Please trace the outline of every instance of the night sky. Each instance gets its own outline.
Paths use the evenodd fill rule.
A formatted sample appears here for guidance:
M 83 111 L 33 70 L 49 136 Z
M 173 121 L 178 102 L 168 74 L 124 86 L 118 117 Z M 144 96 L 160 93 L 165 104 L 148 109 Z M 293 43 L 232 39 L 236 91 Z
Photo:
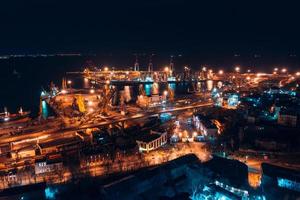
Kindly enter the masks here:
M 104 1 L 32 0 L 21 1 L 17 0 L 1 2 L 0 11 L 1 26 L 0 37 L 0 54 L 15 53 L 34 53 L 73 52 L 139 52 L 143 51 L 176 52 L 224 53 L 236 53 L 285 54 L 297 54 L 300 50 L 300 22 L 300 13 L 298 4 L 283 3 L 280 4 L 269 0 L 267 4 L 260 1 L 240 1 L 234 2 L 230 1 L 146 0 L 127 0 L 118 1 L 110 0 Z

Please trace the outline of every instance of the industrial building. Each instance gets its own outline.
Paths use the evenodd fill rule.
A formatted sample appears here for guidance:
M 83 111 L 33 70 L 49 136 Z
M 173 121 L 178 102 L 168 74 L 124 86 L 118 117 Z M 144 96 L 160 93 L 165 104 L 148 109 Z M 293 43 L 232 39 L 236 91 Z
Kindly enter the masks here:
M 154 150 L 158 148 L 167 143 L 167 132 L 162 132 L 152 131 L 151 129 L 150 134 L 145 134 L 143 135 L 138 139 L 136 141 L 139 147 L 139 151 L 142 152 L 148 152 L 152 150 Z

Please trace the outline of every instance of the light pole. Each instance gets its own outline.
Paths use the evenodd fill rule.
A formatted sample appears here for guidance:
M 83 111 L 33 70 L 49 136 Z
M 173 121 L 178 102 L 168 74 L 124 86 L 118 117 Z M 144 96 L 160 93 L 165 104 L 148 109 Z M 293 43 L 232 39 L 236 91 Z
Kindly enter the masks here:
M 163 94 L 164 94 L 164 99 L 166 102 L 167 99 L 168 91 L 165 90 Z
M 71 87 L 72 85 L 72 81 L 70 80 L 68 80 L 67 83 L 70 89 L 73 87 Z

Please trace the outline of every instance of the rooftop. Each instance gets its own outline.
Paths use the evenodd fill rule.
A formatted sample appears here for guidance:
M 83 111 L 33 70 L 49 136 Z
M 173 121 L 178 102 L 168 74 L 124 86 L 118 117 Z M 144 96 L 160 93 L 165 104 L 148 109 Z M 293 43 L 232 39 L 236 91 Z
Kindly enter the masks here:
M 278 178 L 276 177 L 284 178 L 292 180 L 299 182 L 300 182 L 300 174 L 299 170 L 297 170 L 281 167 L 274 165 L 273 165 L 266 163 L 262 163 L 261 167 L 262 167 L 263 174 L 269 176 L 269 177 Z
M 160 137 L 161 135 L 162 134 L 154 133 L 144 133 L 144 134 L 140 136 L 137 140 L 138 141 L 145 142 L 147 143 L 152 141 Z
M 200 119 L 201 123 L 207 128 L 212 129 L 217 129 L 216 125 L 209 120 L 205 119 Z
M 173 173 L 178 171 L 184 171 L 178 169 L 183 169 L 191 165 L 196 164 L 201 164 L 196 156 L 192 154 L 175 159 L 164 164 L 158 166 L 145 168 L 137 171 L 123 178 L 110 183 L 103 186 L 103 191 L 105 195 L 111 199 L 120 199 L 121 195 L 123 199 L 131 199 L 140 195 L 154 187 L 161 186 L 159 187 L 167 188 L 167 182 L 173 182 L 178 179 L 183 177 L 181 173 Z M 152 195 L 155 195 L 159 192 L 157 191 Z
M 62 138 L 55 140 L 54 140 L 38 143 L 39 147 L 43 149 L 44 148 L 55 147 L 67 145 L 81 142 L 81 139 L 77 136 L 75 137 L 66 138 Z
M 35 160 L 35 163 L 47 162 L 45 163 L 49 164 L 62 163 L 62 159 L 61 158 L 51 159 L 42 158 L 40 159 Z
M 298 113 L 297 108 L 289 108 L 285 109 L 281 109 L 280 112 L 281 115 L 291 115 L 295 116 L 299 115 L 299 111 Z

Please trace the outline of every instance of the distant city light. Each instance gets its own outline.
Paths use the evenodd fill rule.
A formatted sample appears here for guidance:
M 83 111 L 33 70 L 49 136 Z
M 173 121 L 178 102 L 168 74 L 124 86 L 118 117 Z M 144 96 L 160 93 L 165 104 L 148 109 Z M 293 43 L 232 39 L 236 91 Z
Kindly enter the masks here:
M 274 68 L 274 71 L 277 72 L 278 70 L 278 68 Z
M 208 80 L 206 81 L 207 87 L 207 88 L 210 92 L 213 88 L 213 81 L 212 80 Z
M 195 130 L 193 133 L 193 137 L 196 137 L 198 134 Z
M 69 80 L 67 82 L 69 85 L 73 83 L 71 82 L 73 81 Z
M 235 67 L 235 71 L 238 72 L 240 72 L 240 67 Z
M 236 94 L 231 94 L 228 98 L 227 103 L 228 101 L 228 106 L 232 107 L 236 107 L 239 103 L 239 96 Z
M 260 77 L 267 74 L 265 73 L 257 73 L 256 76 L 258 77 Z
M 88 101 L 88 105 L 91 106 L 93 105 L 93 102 L 92 101 Z
M 206 71 L 207 69 L 208 68 L 204 67 L 203 66 L 202 71 Z
M 296 72 L 296 76 L 300 76 L 300 72 Z
M 110 69 L 108 67 L 104 67 L 104 71 L 108 71 Z
M 286 67 L 285 69 L 284 67 L 281 71 L 282 73 L 286 73 L 287 71 Z
M 164 92 L 164 96 L 167 96 L 168 95 L 168 91 L 165 90 Z
M 94 89 L 90 89 L 90 93 L 93 94 L 95 93 L 95 90 Z
M 169 72 L 169 67 L 165 67 L 164 70 L 165 72 Z
M 219 72 L 219 75 L 223 75 L 224 71 L 223 73 L 223 70 L 219 70 L 218 74 Z

